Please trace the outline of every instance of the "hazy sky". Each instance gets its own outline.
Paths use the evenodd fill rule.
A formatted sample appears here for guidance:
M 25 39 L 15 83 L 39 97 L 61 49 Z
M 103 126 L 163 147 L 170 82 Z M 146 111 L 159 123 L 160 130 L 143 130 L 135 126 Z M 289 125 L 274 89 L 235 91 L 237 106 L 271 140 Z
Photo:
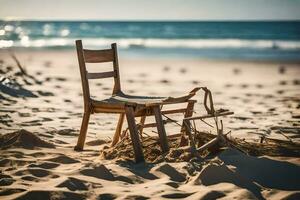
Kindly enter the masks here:
M 50 19 L 86 20 L 154 20 L 229 20 L 273 20 L 282 19 L 280 20 L 295 19 L 300 20 L 300 0 L 0 0 L 0 18 L 9 19 Z

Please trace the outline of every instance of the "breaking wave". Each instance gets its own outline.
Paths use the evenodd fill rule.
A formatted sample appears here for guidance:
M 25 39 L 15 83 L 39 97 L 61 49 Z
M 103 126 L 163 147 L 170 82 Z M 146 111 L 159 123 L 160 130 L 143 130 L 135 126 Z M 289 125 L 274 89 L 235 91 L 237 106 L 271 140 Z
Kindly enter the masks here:
M 286 40 L 264 40 L 230 39 L 176 39 L 138 38 L 84 38 L 83 41 L 85 46 L 91 48 L 108 47 L 112 43 L 117 43 L 119 48 L 127 49 L 130 48 L 180 48 L 203 49 L 237 49 L 241 48 L 256 49 L 269 49 L 292 50 L 300 50 L 300 41 Z M 0 48 L 17 47 L 31 47 L 38 48 L 59 47 L 72 48 L 75 46 L 75 42 L 76 38 L 54 38 L 32 39 L 26 37 L 16 41 L 10 40 L 0 40 Z

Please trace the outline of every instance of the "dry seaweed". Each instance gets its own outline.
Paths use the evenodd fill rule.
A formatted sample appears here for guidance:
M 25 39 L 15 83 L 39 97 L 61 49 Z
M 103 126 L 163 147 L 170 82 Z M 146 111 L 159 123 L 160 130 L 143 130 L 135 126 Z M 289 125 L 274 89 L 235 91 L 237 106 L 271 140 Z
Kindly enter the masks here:
M 228 146 L 235 148 L 249 155 L 254 156 L 265 156 L 263 155 L 271 156 L 300 157 L 300 145 L 286 141 L 267 138 L 265 139 L 265 143 L 249 142 L 242 139 L 236 138 L 227 138 Z M 181 138 L 181 134 L 177 134 L 168 136 L 170 150 L 168 154 L 163 155 L 159 143 L 159 138 L 156 136 L 144 137 L 142 142 L 145 159 L 146 161 L 151 163 L 155 163 L 163 161 L 174 162 L 189 161 L 195 157 L 191 153 L 189 146 L 179 147 L 180 140 Z M 105 146 L 101 151 L 103 159 L 113 160 L 111 159 L 124 160 L 134 160 L 133 150 L 132 147 L 130 137 L 126 137 L 119 143 L 113 147 Z M 195 142 L 197 147 L 199 147 L 216 137 L 216 135 L 206 132 L 198 132 L 195 136 Z M 200 153 L 200 157 L 205 157 L 208 155 L 214 154 L 217 152 L 222 151 L 224 146 L 215 146 Z

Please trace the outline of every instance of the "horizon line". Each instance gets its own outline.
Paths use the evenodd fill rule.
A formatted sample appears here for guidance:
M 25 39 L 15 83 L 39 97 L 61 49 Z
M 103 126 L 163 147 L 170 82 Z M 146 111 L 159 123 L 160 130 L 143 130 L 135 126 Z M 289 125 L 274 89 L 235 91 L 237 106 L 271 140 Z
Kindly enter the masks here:
M 72 22 L 300 22 L 300 19 L 207 19 L 203 20 L 193 19 L 45 19 L 39 19 L 19 18 L 0 18 L 0 21 L 30 21 L 35 22 L 33 21 L 50 22 L 48 21 L 57 22 L 61 22 L 65 21 Z

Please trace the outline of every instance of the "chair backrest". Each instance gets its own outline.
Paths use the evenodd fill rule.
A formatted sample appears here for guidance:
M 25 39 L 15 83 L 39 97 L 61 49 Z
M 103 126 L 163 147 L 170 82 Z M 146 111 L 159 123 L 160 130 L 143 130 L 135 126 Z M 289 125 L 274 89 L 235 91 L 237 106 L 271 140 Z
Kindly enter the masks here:
M 112 94 L 115 94 L 121 91 L 120 79 L 118 62 L 117 47 L 116 43 L 111 44 L 111 48 L 110 49 L 98 50 L 92 50 L 84 49 L 81 40 L 76 40 L 76 46 L 79 65 L 81 77 L 83 93 L 84 99 L 85 109 L 89 109 L 90 99 L 90 92 L 88 79 L 94 79 L 109 78 L 113 77 L 114 79 L 114 85 Z M 113 69 L 112 71 L 96 73 L 89 73 L 86 68 L 86 63 L 102 63 L 104 62 L 112 62 L 113 64 Z

